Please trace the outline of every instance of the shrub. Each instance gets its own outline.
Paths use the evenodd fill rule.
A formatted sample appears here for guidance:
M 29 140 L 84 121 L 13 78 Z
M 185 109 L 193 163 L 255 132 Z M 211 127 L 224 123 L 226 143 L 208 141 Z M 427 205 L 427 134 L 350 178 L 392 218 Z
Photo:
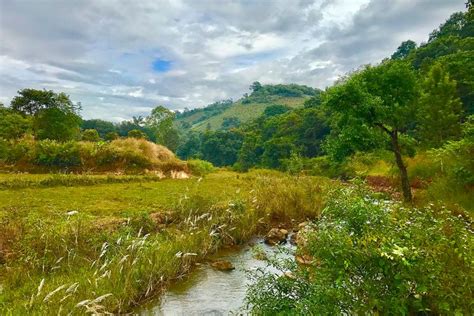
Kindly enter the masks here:
M 47 169 L 57 171 L 61 170 L 76 171 L 123 171 L 142 172 L 148 169 L 152 169 L 168 172 L 174 170 L 186 170 L 186 164 L 175 158 L 174 154 L 165 147 L 150 142 L 143 139 L 118 139 L 111 142 L 82 142 L 70 141 L 61 143 L 53 140 L 46 140 L 36 141 L 32 138 L 25 137 L 19 141 L 2 142 L 6 148 L 3 160 L 17 169 L 22 170 L 34 171 Z
M 116 132 L 108 132 L 105 136 L 105 140 L 110 141 L 114 140 L 119 138 L 119 134 Z
M 211 173 L 215 171 L 215 167 L 210 162 L 197 159 L 192 159 L 194 160 L 189 160 L 187 161 L 187 165 L 189 169 L 192 174 L 198 176 L 202 176 Z
M 83 141 L 96 142 L 100 141 L 100 137 L 98 131 L 94 129 L 87 129 L 82 132 L 81 138 Z
M 328 315 L 345 314 L 403 314 L 431 313 L 436 314 L 472 314 L 474 306 L 469 298 L 472 294 L 474 279 L 472 260 L 474 253 L 474 239 L 469 227 L 469 221 L 442 207 L 426 207 L 421 209 L 407 208 L 386 201 L 376 200 L 361 188 L 346 187 L 335 190 L 328 199 L 327 204 L 313 230 L 306 234 L 307 244 L 298 249 L 299 254 L 309 256 L 312 260 L 309 265 L 299 267 L 293 262 L 278 262 L 282 271 L 291 270 L 294 278 L 281 277 L 270 272 L 256 273 L 256 283 L 250 287 L 247 298 L 254 314 Z
M 70 141 L 62 143 L 52 140 L 45 139 L 47 140 L 37 141 L 35 149 L 35 156 L 34 160 L 37 165 L 42 166 L 64 168 L 78 166 L 81 164 L 80 151 L 78 143 L 74 141 Z
M 143 139 L 147 139 L 147 135 L 142 131 L 137 129 L 132 129 L 134 130 L 130 130 L 127 135 L 130 138 Z

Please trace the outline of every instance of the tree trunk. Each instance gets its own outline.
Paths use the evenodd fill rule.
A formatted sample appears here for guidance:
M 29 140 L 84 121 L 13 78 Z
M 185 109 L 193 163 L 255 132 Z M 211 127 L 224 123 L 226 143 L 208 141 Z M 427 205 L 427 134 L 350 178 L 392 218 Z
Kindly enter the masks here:
M 390 133 L 392 147 L 398 168 L 400 172 L 402 190 L 405 202 L 412 202 L 412 195 L 406 167 L 403 161 L 401 153 L 400 146 L 398 140 L 398 132 L 395 130 Z

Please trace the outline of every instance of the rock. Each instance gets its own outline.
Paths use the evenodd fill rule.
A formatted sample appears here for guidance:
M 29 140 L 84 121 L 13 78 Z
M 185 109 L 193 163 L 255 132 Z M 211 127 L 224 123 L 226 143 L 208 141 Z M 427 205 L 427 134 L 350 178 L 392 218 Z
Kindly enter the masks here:
M 306 254 L 300 256 L 298 255 L 296 255 L 295 258 L 296 262 L 302 265 L 311 265 L 313 262 L 313 258 L 310 256 Z
M 267 234 L 264 239 L 265 243 L 272 246 L 286 242 L 286 240 L 288 236 L 288 230 L 279 228 L 272 228 Z
M 230 271 L 235 269 L 235 268 L 232 264 L 232 263 L 226 260 L 219 260 L 211 263 L 211 266 L 217 270 L 222 271 Z

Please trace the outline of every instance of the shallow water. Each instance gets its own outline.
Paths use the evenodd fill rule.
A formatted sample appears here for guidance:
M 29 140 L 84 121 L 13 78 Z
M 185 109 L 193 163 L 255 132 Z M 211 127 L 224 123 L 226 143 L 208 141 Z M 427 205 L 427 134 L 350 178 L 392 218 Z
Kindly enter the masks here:
M 140 311 L 140 315 L 239 315 L 239 310 L 243 307 L 247 287 L 250 282 L 248 270 L 254 270 L 258 268 L 265 269 L 278 273 L 274 268 L 269 267 L 266 261 L 255 259 L 250 244 L 238 249 L 220 251 L 210 259 L 221 259 L 230 261 L 234 265 L 235 270 L 229 272 L 217 271 L 211 267 L 206 262 L 200 265 L 184 279 L 176 282 L 163 295 L 160 300 L 149 304 Z M 260 238 L 250 243 L 260 246 L 269 257 L 275 254 L 278 256 L 288 256 L 288 254 L 278 250 L 278 247 L 270 247 L 264 244 Z M 282 247 L 287 249 L 291 249 L 291 245 L 287 244 Z

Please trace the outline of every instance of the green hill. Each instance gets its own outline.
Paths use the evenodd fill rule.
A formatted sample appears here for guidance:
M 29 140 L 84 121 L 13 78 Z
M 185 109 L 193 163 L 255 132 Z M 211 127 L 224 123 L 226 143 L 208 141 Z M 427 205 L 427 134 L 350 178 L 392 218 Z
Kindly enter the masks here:
M 234 102 L 231 100 L 219 101 L 202 108 L 186 111 L 177 115 L 175 123 L 178 128 L 184 131 L 204 131 L 207 129 L 215 130 L 224 129 L 223 124 L 226 121 L 236 124 L 240 124 L 245 123 L 258 117 L 262 114 L 266 108 L 272 105 L 282 105 L 294 108 L 302 107 L 305 101 L 311 97 L 320 93 L 320 90 L 300 85 L 293 84 L 285 85 L 261 85 L 257 82 L 251 85 L 251 95 L 245 94 L 242 98 Z

